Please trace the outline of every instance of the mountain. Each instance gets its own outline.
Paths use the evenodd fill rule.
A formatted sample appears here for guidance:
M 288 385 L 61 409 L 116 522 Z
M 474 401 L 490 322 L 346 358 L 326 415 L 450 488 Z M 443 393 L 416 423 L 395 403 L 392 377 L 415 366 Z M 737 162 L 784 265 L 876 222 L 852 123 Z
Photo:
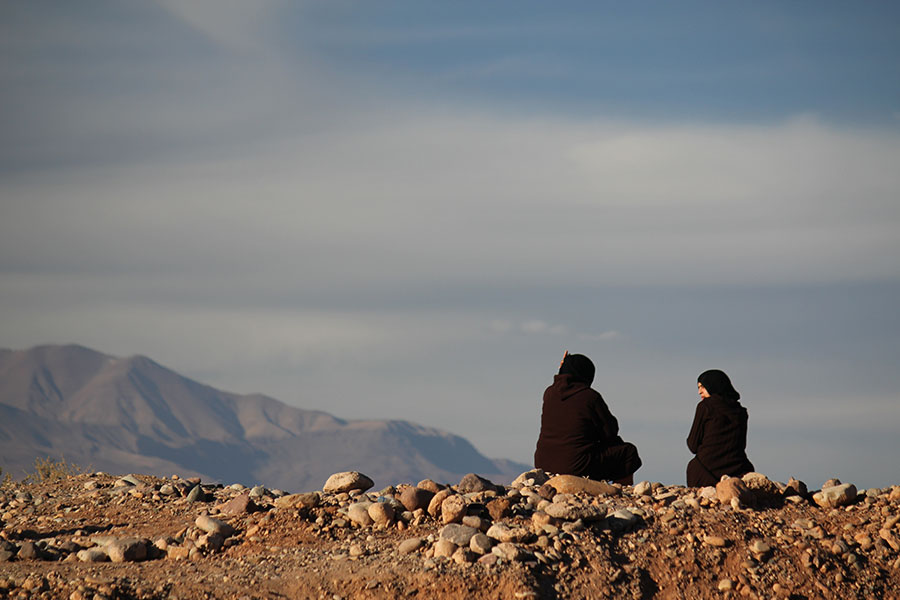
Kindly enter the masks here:
M 360 470 L 379 484 L 414 482 L 427 478 L 452 483 L 471 471 L 503 484 L 530 467 L 505 460 L 492 460 L 480 454 L 466 439 L 446 432 L 400 420 L 344 420 L 324 412 L 300 409 L 263 395 L 230 393 L 196 382 L 141 356 L 118 358 L 76 345 L 42 346 L 20 351 L 0 349 L 0 468 L 16 476 L 32 470 L 35 458 L 53 457 L 88 468 L 116 473 L 137 472 L 162 475 L 200 476 L 207 481 L 266 485 L 292 491 L 320 489 L 331 473 L 348 470 Z

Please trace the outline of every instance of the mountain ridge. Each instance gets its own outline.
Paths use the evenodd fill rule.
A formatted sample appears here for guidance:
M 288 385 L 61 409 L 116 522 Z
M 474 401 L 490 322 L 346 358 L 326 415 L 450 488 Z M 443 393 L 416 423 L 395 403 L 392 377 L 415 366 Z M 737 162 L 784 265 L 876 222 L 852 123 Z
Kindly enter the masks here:
M 235 394 L 189 379 L 141 354 L 120 358 L 76 344 L 36 346 L 25 350 L 0 349 L 0 467 L 15 474 L 29 470 L 36 457 L 52 456 L 94 469 L 199 476 L 207 480 L 271 484 L 287 489 L 318 489 L 331 473 L 346 470 L 361 470 L 377 481 L 454 480 L 471 471 L 501 482 L 510 480 L 529 466 L 504 459 L 493 460 L 480 454 L 467 440 L 455 434 L 401 420 L 345 420 L 322 411 L 302 409 L 261 394 Z

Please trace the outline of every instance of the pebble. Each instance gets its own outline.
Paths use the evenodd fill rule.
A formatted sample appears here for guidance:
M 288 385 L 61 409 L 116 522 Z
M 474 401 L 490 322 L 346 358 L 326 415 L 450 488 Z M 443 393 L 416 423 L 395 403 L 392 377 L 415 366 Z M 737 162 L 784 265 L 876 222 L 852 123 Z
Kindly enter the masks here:
M 734 585 L 731 579 L 726 578 L 719 581 L 717 587 L 719 591 L 727 591 L 732 590 Z
M 449 540 L 445 539 L 439 539 L 434 545 L 434 557 L 451 557 L 458 547 L 458 546 Z
M 415 537 L 402 541 L 398 546 L 398 552 L 401 554 L 409 554 L 418 550 L 424 546 L 424 542 L 423 538 L 419 537 Z
M 704 543 L 710 546 L 717 547 L 724 547 L 727 545 L 728 541 L 724 538 L 720 536 L 706 536 L 702 539 Z

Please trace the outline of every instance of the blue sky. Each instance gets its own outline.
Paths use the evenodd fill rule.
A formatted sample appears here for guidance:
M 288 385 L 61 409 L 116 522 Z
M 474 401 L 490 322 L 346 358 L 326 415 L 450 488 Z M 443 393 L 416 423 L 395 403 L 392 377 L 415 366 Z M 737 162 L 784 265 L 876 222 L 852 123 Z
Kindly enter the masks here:
M 751 415 L 749 454 L 759 470 L 784 481 L 793 474 L 815 487 L 833 475 L 865 487 L 898 483 L 900 300 L 900 10 L 891 4 L 793 3 L 513 3 L 196 1 L 73 2 L 7 1 L 0 11 L 0 347 L 75 342 L 117 355 L 143 354 L 188 375 L 233 392 L 259 392 L 346 418 L 401 418 L 463 434 L 487 455 L 530 461 L 539 422 L 540 398 L 564 350 L 584 352 L 598 363 L 597 386 L 645 459 L 637 478 L 682 483 L 698 373 L 712 367 L 729 372 Z

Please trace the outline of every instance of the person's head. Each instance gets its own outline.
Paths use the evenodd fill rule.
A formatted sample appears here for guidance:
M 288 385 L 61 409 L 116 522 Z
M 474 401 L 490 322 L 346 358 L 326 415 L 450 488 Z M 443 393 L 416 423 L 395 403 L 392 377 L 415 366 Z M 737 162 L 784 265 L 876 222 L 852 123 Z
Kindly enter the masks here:
M 727 399 L 740 400 L 740 394 L 733 386 L 728 376 L 721 370 L 714 369 L 703 372 L 698 378 L 698 391 L 701 397 L 706 398 L 712 395 L 717 395 Z
M 560 365 L 559 375 L 569 375 L 571 381 L 575 381 L 583 383 L 587 385 L 591 385 L 595 374 L 595 367 L 591 360 L 586 356 L 579 354 L 567 354 Z

